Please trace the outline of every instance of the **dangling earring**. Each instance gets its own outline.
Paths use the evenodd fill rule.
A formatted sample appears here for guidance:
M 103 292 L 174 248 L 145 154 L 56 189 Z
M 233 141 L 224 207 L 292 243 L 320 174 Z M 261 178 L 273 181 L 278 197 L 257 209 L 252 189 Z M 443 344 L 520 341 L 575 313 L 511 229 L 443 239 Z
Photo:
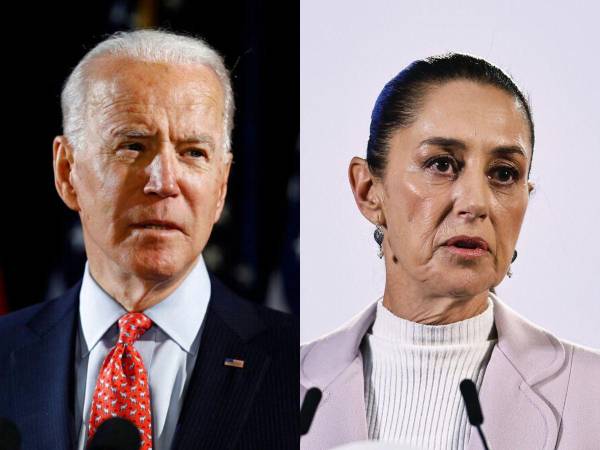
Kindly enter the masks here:
M 384 232 L 382 226 L 378 224 L 374 232 L 374 238 L 379 247 L 378 255 L 379 259 L 383 257 L 383 245 L 382 247 L 384 236 Z
M 515 249 L 513 255 L 513 256 L 511 260 L 511 264 L 515 261 L 518 255 L 517 251 Z M 512 276 L 511 266 L 509 264 L 509 268 L 507 274 L 507 275 L 510 279 Z

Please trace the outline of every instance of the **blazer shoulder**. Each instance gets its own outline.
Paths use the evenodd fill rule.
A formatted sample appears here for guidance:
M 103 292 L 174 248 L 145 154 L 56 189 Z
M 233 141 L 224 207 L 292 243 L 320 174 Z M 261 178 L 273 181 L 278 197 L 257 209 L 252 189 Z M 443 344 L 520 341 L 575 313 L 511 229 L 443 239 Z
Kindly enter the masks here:
M 349 350 L 352 354 L 358 349 L 358 345 L 367 331 L 374 321 L 376 308 L 376 302 L 372 302 L 363 309 L 337 328 L 310 341 L 301 344 L 300 348 L 301 352 L 301 358 L 305 358 L 314 351 L 318 352 L 322 349 L 328 351 L 342 344 L 343 350 Z
M 11 333 L 16 328 L 25 325 L 43 309 L 45 305 L 45 301 L 16 311 L 0 317 L 0 339 L 1 341 L 5 333 Z
M 299 330 L 299 319 L 292 314 L 272 309 L 268 307 L 252 302 L 241 297 L 241 301 L 251 303 L 256 310 L 257 314 L 271 327 L 275 327 L 292 331 Z
M 592 448 L 593 444 L 600 441 L 600 431 L 597 426 L 600 421 L 600 381 L 600 351 L 562 341 L 566 351 L 570 356 L 570 363 L 568 367 L 568 379 L 565 398 L 562 409 L 560 429 L 560 448 Z
M 298 357 L 299 335 L 299 319 L 292 315 L 271 309 L 261 305 L 253 304 L 257 312 L 266 325 L 265 330 L 260 337 L 261 345 L 269 351 L 273 357 L 286 359 L 293 359 L 296 375 L 298 374 Z
M 19 344 L 29 331 L 39 335 L 43 335 L 65 317 L 67 314 L 72 313 L 76 304 L 80 287 L 80 282 L 60 296 L 22 309 L 1 317 L 0 318 L 0 352 L 10 351 Z
M 595 399 L 600 403 L 600 377 L 600 350 L 582 346 L 568 342 L 562 341 L 563 345 L 571 354 L 570 385 L 586 385 L 592 388 L 590 392 L 596 394 Z
M 565 347 L 572 349 L 574 357 L 574 364 L 582 364 L 587 366 L 596 370 L 600 370 L 600 349 L 596 349 L 591 347 L 580 345 L 563 340 L 562 342 Z
M 324 389 L 351 365 L 359 355 L 361 342 L 375 319 L 376 307 L 376 301 L 366 307 L 342 326 L 314 340 L 304 344 L 300 348 L 300 383 L 306 387 L 317 386 Z
M 292 348 L 298 351 L 299 337 L 299 319 L 291 314 L 286 313 L 263 306 L 242 298 L 242 301 L 250 303 L 266 326 L 264 335 L 269 339 L 276 338 L 270 345 L 280 347 L 288 352 Z
M 338 335 L 342 332 L 338 329 L 318 337 L 310 341 L 305 342 L 300 344 L 300 357 L 301 363 L 310 355 L 313 350 L 319 351 L 323 347 L 327 348 L 331 345 L 335 345 L 335 341 L 338 339 Z
M 299 343 L 299 319 L 290 314 L 274 310 L 244 298 L 236 294 L 216 277 L 211 274 L 212 291 L 211 296 L 211 306 L 218 313 L 220 317 L 244 339 L 258 339 L 270 341 L 269 346 L 273 348 L 284 347 L 288 349 L 292 342 L 296 349 Z

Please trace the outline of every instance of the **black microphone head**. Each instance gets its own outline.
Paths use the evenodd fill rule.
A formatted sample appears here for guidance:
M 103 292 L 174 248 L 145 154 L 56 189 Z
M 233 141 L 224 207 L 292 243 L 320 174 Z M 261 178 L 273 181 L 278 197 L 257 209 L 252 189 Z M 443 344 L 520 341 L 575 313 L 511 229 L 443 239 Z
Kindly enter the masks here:
M 483 422 L 483 417 L 475 384 L 469 379 L 463 379 L 460 384 L 460 390 L 465 403 L 466 408 L 469 421 L 473 426 L 480 426 Z
M 4 418 L 0 418 L 0 450 L 21 450 L 21 437 L 17 427 L 13 422 L 8 419 Z
M 307 434 L 309 430 L 317 408 L 320 402 L 322 396 L 322 392 L 319 388 L 313 387 L 306 392 L 300 413 L 300 434 L 302 435 Z
M 141 445 L 140 432 L 136 426 L 131 422 L 125 419 L 118 417 L 108 419 L 101 424 L 88 444 L 87 450 L 139 450 Z

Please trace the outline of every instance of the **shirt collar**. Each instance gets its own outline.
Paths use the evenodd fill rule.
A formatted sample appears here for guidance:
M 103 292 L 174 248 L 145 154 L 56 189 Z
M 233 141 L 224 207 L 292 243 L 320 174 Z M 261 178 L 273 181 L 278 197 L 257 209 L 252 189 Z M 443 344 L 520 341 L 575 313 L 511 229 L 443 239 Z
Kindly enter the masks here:
M 202 256 L 200 255 L 194 267 L 176 290 L 160 302 L 144 312 L 152 321 L 185 351 L 193 354 L 198 350 L 192 345 L 199 332 L 207 309 L 211 291 L 210 279 Z M 84 340 L 81 347 L 82 357 L 86 356 L 102 338 L 109 329 L 127 311 L 116 301 L 94 280 L 86 263 L 80 294 L 80 304 L 79 308 L 81 328 Z
M 397 345 L 429 347 L 444 346 L 461 346 L 482 344 L 492 339 L 494 322 L 493 305 L 492 299 L 488 298 L 488 305 L 485 311 L 475 316 L 461 321 L 439 325 L 422 324 L 405 319 L 395 315 L 384 305 L 382 300 L 377 301 L 376 317 L 370 333 L 378 338 L 391 342 Z

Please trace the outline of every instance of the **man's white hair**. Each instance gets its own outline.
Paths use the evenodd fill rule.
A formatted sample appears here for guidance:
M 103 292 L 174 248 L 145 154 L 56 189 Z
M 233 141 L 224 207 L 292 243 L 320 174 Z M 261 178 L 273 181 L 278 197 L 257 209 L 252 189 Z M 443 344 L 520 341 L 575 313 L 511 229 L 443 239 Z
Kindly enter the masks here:
M 71 145 L 77 150 L 84 147 L 83 136 L 87 114 L 87 96 L 91 82 L 90 65 L 96 59 L 108 56 L 125 57 L 140 61 L 173 64 L 195 64 L 208 66 L 215 72 L 221 83 L 224 93 L 224 111 L 222 137 L 224 151 L 231 151 L 231 133 L 233 128 L 234 100 L 229 73 L 220 54 L 201 39 L 157 30 L 138 30 L 131 32 L 118 32 L 98 44 L 85 55 L 70 74 L 62 90 L 61 101 L 63 120 L 63 133 Z

